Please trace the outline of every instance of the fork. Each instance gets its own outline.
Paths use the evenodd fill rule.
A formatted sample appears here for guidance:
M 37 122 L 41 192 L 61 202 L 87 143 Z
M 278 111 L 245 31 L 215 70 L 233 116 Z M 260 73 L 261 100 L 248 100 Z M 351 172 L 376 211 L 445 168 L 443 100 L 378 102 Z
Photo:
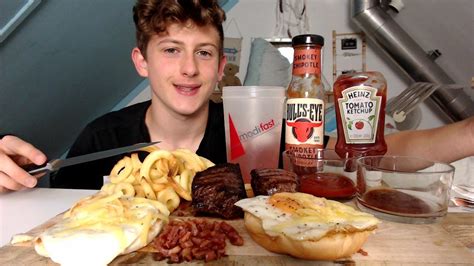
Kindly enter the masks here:
M 412 112 L 417 106 L 420 103 L 427 99 L 432 93 L 440 88 L 452 89 L 457 88 L 462 88 L 462 86 L 457 84 L 439 84 L 424 82 L 416 82 L 411 84 L 408 88 L 401 92 L 398 96 L 394 97 L 391 101 L 387 103 L 386 109 L 386 113 L 392 115 L 392 116 L 396 122 L 400 123 L 404 121 L 408 113 Z

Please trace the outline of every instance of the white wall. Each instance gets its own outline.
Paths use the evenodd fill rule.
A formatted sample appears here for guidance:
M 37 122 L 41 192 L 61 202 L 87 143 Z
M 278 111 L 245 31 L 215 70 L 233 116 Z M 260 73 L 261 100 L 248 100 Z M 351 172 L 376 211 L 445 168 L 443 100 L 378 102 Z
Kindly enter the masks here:
M 474 1 L 470 0 L 404 0 L 405 8 L 398 14 L 394 16 L 395 20 L 426 50 L 438 49 L 443 53 L 437 62 L 456 82 L 470 86 L 474 71 L 474 25 L 473 21 Z M 252 37 L 272 38 L 276 20 L 276 10 L 277 0 L 241 0 L 227 14 L 227 24 L 233 19 L 238 24 L 238 31 L 234 25 L 230 25 L 225 33 L 229 37 L 238 37 L 242 34 L 243 39 L 239 78 L 243 81 L 246 73 Z M 325 37 L 323 72 L 328 81 L 332 84 L 332 31 L 334 30 L 339 33 L 356 32 L 361 31 L 350 20 L 350 0 L 307 0 L 307 8 L 309 16 L 310 32 Z M 388 97 L 390 98 L 397 95 L 406 88 L 410 81 L 408 77 L 384 54 L 369 41 L 368 44 L 366 61 L 368 70 L 377 70 L 384 74 L 388 83 Z M 422 120 L 419 129 L 436 127 L 445 124 L 444 120 L 436 115 L 430 108 L 423 103 L 420 107 L 422 112 Z M 133 102 L 149 99 L 150 92 L 145 89 Z M 473 91 L 469 90 L 470 95 L 474 95 Z

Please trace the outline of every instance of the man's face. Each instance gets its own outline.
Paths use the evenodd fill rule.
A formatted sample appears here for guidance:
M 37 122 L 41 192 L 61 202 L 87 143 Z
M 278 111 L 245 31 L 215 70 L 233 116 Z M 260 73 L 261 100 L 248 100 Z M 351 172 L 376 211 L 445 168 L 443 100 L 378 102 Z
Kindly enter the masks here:
M 147 56 L 146 60 L 136 47 L 132 52 L 132 58 L 139 75 L 149 78 L 153 101 L 175 114 L 188 116 L 193 114 L 201 108 L 207 105 L 209 98 L 217 83 L 221 79 L 225 62 L 225 57 L 219 55 L 219 36 L 217 30 L 211 26 L 199 27 L 193 24 L 172 24 L 168 29 L 168 34 L 156 35 L 151 38 L 147 47 Z

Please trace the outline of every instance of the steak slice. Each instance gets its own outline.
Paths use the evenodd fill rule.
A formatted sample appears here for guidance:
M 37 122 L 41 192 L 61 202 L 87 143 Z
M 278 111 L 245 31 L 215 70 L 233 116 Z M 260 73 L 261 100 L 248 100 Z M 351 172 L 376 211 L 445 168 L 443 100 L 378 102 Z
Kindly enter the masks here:
M 241 173 L 240 166 L 237 164 L 226 163 L 217 165 L 197 173 L 192 182 L 192 205 L 197 214 L 205 215 L 218 216 L 228 219 L 238 218 L 243 217 L 243 213 L 242 209 L 234 205 L 234 203 L 246 197 L 246 193 Z
M 263 169 L 253 169 L 251 172 L 251 186 L 255 196 L 260 195 L 272 195 L 279 192 L 297 192 L 299 187 L 299 181 L 297 175 L 293 172 L 281 169 L 261 168 Z

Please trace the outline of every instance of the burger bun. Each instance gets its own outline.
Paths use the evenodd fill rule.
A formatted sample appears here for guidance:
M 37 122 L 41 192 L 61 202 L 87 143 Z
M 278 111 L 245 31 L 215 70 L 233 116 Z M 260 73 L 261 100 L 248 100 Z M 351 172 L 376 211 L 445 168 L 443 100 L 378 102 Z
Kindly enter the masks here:
M 318 240 L 296 240 L 288 237 L 283 234 L 279 234 L 275 236 L 271 236 L 266 233 L 263 228 L 261 219 L 248 212 L 245 212 L 244 221 L 247 231 L 254 241 L 268 250 L 276 253 L 287 254 L 298 258 L 310 260 L 333 260 L 348 257 L 355 253 L 360 249 L 374 229 L 352 232 L 332 232 Z

